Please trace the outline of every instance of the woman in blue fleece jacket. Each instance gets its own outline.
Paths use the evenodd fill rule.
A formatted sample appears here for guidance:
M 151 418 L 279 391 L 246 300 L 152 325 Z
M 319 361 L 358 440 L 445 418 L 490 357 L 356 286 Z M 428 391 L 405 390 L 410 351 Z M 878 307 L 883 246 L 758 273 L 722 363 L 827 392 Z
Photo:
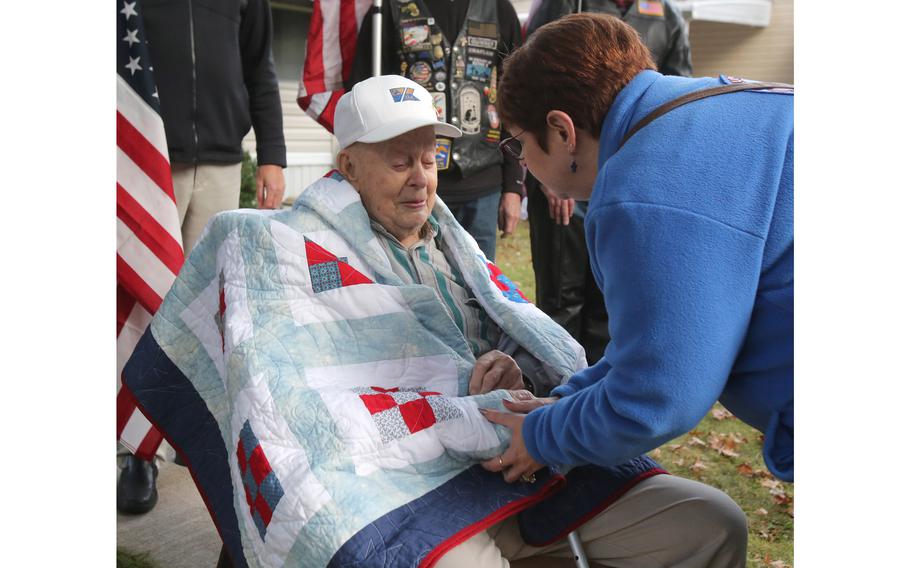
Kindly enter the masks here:
M 633 30 L 615 18 L 594 14 L 577 14 L 542 27 L 507 61 L 500 88 L 500 115 L 518 135 L 503 147 L 518 153 L 534 176 L 562 197 L 590 200 L 585 226 L 591 262 L 609 314 L 611 340 L 601 360 L 554 390 L 550 398 L 511 407 L 524 415 L 492 414 L 488 418 L 514 429 L 513 446 L 501 457 L 484 464 L 514 480 L 547 464 L 617 464 L 648 451 L 694 427 L 718 399 L 739 418 L 765 433 L 764 458 L 771 473 L 784 480 L 793 481 L 793 92 L 780 89 L 722 94 L 685 104 L 653 121 L 622 144 L 627 133 L 655 108 L 682 95 L 731 82 L 727 77 L 694 79 L 664 76 L 654 71 L 648 52 Z

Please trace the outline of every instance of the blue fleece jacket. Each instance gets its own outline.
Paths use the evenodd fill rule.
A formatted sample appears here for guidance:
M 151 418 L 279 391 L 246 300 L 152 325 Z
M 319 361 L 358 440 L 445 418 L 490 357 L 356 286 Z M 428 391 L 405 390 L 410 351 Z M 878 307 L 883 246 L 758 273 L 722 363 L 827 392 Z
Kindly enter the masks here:
M 654 108 L 685 93 L 726 83 L 728 79 L 671 77 L 644 70 L 619 93 L 604 122 L 600 139 L 599 171 L 584 224 L 591 264 L 610 316 L 610 342 L 602 359 L 553 391 L 561 401 L 528 414 L 522 431 L 529 453 L 541 463 L 614 465 L 646 452 L 694 427 L 718 398 L 733 414 L 765 433 L 764 456 L 769 470 L 780 479 L 793 480 L 793 98 L 791 94 L 749 91 L 711 97 L 679 107 L 637 132 L 620 150 L 619 145 L 626 132 Z

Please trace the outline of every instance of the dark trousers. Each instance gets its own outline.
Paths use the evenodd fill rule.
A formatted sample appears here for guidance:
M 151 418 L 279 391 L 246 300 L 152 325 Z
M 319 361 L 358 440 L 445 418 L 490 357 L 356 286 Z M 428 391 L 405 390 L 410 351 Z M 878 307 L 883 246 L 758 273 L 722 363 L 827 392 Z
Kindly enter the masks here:
M 530 226 L 532 261 L 535 275 L 537 306 L 571 334 L 584 347 L 589 366 L 601 358 L 609 341 L 608 318 L 603 298 L 591 271 L 585 239 L 583 218 L 573 215 L 568 226 L 558 225 L 550 218 L 547 198 L 539 188 L 538 183 L 533 179 L 528 182 L 528 214 Z

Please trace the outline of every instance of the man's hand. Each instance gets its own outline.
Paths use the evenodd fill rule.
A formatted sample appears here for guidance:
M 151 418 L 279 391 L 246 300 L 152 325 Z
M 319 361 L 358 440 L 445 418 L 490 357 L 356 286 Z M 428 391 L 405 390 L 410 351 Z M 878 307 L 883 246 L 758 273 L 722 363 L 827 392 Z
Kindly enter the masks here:
M 551 218 L 559 225 L 568 225 L 574 210 L 575 203 L 574 199 L 562 199 L 541 183 L 540 188 L 549 201 L 549 213 Z
M 526 415 L 511 414 L 485 409 L 481 409 L 482 414 L 492 423 L 501 425 L 510 429 L 512 433 L 512 438 L 509 448 L 500 456 L 481 463 L 482 467 L 488 471 L 497 472 L 501 471 L 506 482 L 512 483 L 520 479 L 529 480 L 533 474 L 544 466 L 533 459 L 527 451 L 522 434 L 522 427 Z
M 257 195 L 257 207 L 261 209 L 276 209 L 280 207 L 285 191 L 285 181 L 282 168 L 277 165 L 270 165 L 260 165 L 257 169 L 256 177 Z
M 469 394 L 473 395 L 486 393 L 499 389 L 523 389 L 522 373 L 514 359 L 499 350 L 492 350 L 479 357 L 476 362 L 469 381 Z
M 498 226 L 502 233 L 502 237 L 510 235 L 514 232 L 520 218 L 521 202 L 521 195 L 513 192 L 502 192 L 499 208 Z

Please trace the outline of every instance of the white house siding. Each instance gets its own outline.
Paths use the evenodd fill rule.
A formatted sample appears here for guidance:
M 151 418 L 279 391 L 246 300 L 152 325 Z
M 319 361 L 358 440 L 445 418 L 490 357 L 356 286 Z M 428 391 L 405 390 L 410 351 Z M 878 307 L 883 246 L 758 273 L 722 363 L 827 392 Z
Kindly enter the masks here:
M 757 80 L 794 83 L 794 31 L 793 0 L 773 0 L 770 24 L 766 27 L 754 27 L 732 24 L 695 20 L 690 23 L 690 38 L 694 76 L 714 76 L 726 74 Z

